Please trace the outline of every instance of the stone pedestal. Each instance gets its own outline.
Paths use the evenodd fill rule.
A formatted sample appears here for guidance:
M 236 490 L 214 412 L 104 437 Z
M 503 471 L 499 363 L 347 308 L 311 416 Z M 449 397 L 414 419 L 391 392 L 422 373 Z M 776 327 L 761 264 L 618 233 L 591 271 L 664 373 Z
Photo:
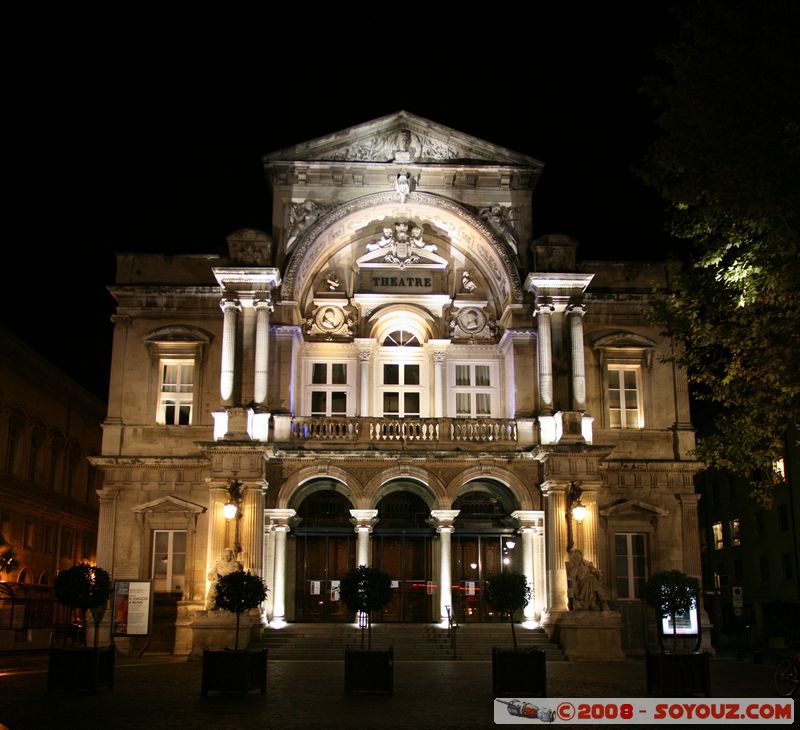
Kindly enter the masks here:
M 192 642 L 191 651 L 192 655 L 201 655 L 204 649 L 218 649 L 233 648 L 235 645 L 236 615 L 227 611 L 213 610 L 215 611 L 199 611 L 195 613 L 190 626 L 192 634 Z M 240 622 L 239 644 L 240 648 L 246 648 L 250 641 L 254 630 L 259 630 L 261 625 L 259 615 L 252 616 L 246 613 L 241 615 Z
M 624 661 L 625 657 L 621 647 L 621 617 L 618 611 L 599 611 L 577 610 L 563 613 L 558 620 L 559 639 L 568 661 Z

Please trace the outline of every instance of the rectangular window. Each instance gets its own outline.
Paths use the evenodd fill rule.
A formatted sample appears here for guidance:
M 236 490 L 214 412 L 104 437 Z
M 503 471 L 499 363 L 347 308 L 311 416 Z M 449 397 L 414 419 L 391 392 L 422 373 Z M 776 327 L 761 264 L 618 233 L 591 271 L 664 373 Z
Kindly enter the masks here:
M 23 545 L 25 549 L 31 550 L 35 548 L 35 523 L 27 519 L 24 524 L 24 528 Z
M 617 533 L 615 537 L 615 581 L 617 598 L 623 600 L 631 600 L 640 598 L 642 589 L 647 579 L 646 562 L 646 535 L 642 533 Z
M 192 420 L 192 409 L 194 382 L 194 362 L 187 360 L 161 360 L 161 380 L 158 422 L 165 425 L 190 425 Z
M 715 522 L 712 526 L 713 539 L 714 545 L 714 550 L 720 550 L 724 548 L 724 544 L 723 527 L 721 522 Z
M 765 555 L 759 557 L 760 579 L 761 583 L 764 584 L 769 583 L 770 579 L 770 574 L 769 557 Z
M 451 409 L 454 407 L 456 417 L 474 418 L 483 417 L 492 417 L 492 401 L 496 391 L 496 379 L 493 375 L 493 366 L 485 364 L 454 364 L 451 371 L 452 392 Z
M 56 533 L 55 528 L 51 525 L 45 525 L 45 540 L 44 549 L 47 554 L 54 554 L 56 550 Z
M 740 530 L 740 522 L 738 518 L 735 518 L 730 521 L 730 525 L 731 545 L 734 547 L 741 545 Z
M 184 587 L 186 564 L 186 531 L 176 530 L 154 530 L 153 547 L 152 577 L 154 582 L 153 591 L 159 593 L 183 593 Z
M 793 572 L 792 555 L 789 553 L 783 553 L 781 557 L 782 569 L 782 575 L 785 580 L 791 580 L 793 577 Z
M 631 429 L 643 428 L 639 381 L 640 370 L 638 366 L 623 366 L 613 365 L 608 367 L 608 402 L 609 424 L 610 428 Z
M 348 363 L 315 362 L 311 364 L 311 387 L 309 391 L 310 409 L 310 415 L 314 417 L 343 417 L 348 415 Z
M 738 558 L 734 560 L 734 579 L 737 585 L 741 585 L 743 581 L 743 568 L 741 559 Z
M 782 504 L 777 507 L 778 524 L 780 531 L 789 531 L 789 517 L 788 508 L 786 504 Z
M 395 417 L 421 417 L 422 391 L 420 387 L 421 381 L 421 369 L 418 363 L 384 363 L 382 367 L 382 386 L 398 386 L 397 390 L 380 389 L 384 416 Z

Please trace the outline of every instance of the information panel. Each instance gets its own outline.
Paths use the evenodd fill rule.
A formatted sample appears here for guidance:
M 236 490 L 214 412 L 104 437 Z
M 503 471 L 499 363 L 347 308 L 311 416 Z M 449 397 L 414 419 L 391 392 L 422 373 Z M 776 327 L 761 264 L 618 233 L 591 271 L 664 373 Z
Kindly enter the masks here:
M 138 580 L 116 580 L 114 584 L 112 635 L 117 636 L 141 636 L 148 635 L 150 631 L 150 623 L 152 599 L 152 581 Z

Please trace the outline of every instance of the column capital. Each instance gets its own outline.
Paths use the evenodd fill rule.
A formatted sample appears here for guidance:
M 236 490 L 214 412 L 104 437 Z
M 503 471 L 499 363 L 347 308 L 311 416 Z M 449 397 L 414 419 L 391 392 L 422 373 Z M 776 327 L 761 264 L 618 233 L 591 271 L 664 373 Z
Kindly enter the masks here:
M 356 534 L 362 530 L 366 530 L 371 533 L 375 524 L 377 523 L 377 519 L 378 509 L 368 509 L 364 510 L 356 509 L 351 509 L 350 513 L 352 517 L 351 520 L 355 527 Z
M 258 292 L 253 299 L 253 307 L 257 310 L 263 310 L 265 309 L 270 312 L 274 311 L 274 308 L 271 296 L 269 292 Z
M 242 307 L 239 299 L 232 297 L 223 297 L 220 302 L 220 307 L 224 313 L 225 312 L 230 310 L 241 311 Z
M 543 527 L 544 521 L 544 512 L 537 510 L 518 510 L 511 513 L 511 516 L 519 521 L 520 525 L 520 531 L 531 530 L 536 528 Z
M 546 315 L 548 316 L 555 310 L 555 306 L 552 302 L 542 301 L 538 301 L 534 306 L 534 316 Z
M 431 513 L 432 518 L 438 523 L 436 527 L 437 533 L 446 532 L 453 532 L 454 530 L 453 522 L 460 512 L 460 510 L 432 510 Z
M 296 510 L 290 509 L 269 508 L 264 510 L 264 514 L 270 521 L 272 529 L 279 531 L 283 531 L 288 532 L 291 528 L 288 521 L 296 515 Z
M 586 314 L 586 307 L 584 303 L 578 302 L 574 302 L 567 305 L 566 312 L 568 316 L 571 315 L 582 317 Z

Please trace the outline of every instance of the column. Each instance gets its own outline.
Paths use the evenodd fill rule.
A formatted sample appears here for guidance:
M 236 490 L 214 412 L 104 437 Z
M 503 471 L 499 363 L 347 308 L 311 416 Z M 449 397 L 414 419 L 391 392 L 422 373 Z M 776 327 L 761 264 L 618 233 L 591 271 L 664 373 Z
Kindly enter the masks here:
M 548 414 L 553 412 L 553 384 L 551 330 L 551 314 L 554 309 L 553 305 L 548 303 L 544 304 L 536 304 L 535 314 L 537 321 L 537 344 L 539 379 L 539 390 L 541 402 L 541 411 Z
M 532 592 L 532 599 L 522 611 L 526 621 L 535 621 L 536 605 L 535 596 L 537 591 L 535 585 L 534 542 L 537 522 L 542 518 L 542 513 L 538 511 L 527 511 L 517 510 L 510 515 L 521 523 L 518 531 L 521 536 L 523 561 L 522 562 L 522 571 L 527 580 Z
M 702 574 L 699 538 L 698 503 L 700 497 L 696 494 L 678 494 L 676 496 L 681 506 L 682 549 L 683 553 L 683 565 L 676 567 L 689 575 L 695 577 L 702 582 Z
M 585 370 L 584 356 L 583 317 L 585 313 L 585 307 L 581 304 L 570 304 L 567 308 L 567 313 L 570 325 L 571 345 L 572 406 L 573 411 L 585 411 L 586 403 Z
M 363 565 L 369 567 L 371 564 L 369 546 L 369 535 L 373 531 L 373 527 L 377 520 L 378 511 L 376 509 L 366 510 L 355 510 L 350 510 L 355 528 L 357 539 L 357 544 L 356 567 Z
M 355 338 L 354 342 L 358 350 L 359 399 L 358 404 L 358 416 L 362 418 L 368 417 L 370 413 L 369 407 L 370 397 L 370 363 L 373 349 L 375 345 L 375 340 L 371 338 Z
M 280 624 L 285 622 L 286 561 L 286 536 L 290 529 L 288 522 L 296 513 L 294 509 L 268 509 L 264 512 L 271 520 L 275 537 L 275 562 L 273 584 L 273 609 L 272 622 Z
M 242 554 L 239 559 L 243 562 L 244 568 L 261 576 L 263 568 L 262 562 L 264 526 L 264 507 L 266 484 L 263 482 L 246 484 L 240 508 L 242 514 L 240 519 Z
M 220 394 L 224 404 L 230 404 L 233 395 L 234 379 L 237 313 L 242 310 L 239 300 L 227 298 L 221 301 L 220 306 L 224 314 L 223 327 L 222 358 L 220 382 Z
M 273 307 L 269 294 L 263 294 L 258 298 L 254 299 L 253 303 L 256 313 L 255 354 L 254 385 L 254 399 L 257 406 L 266 404 L 268 392 L 269 330 L 270 313 Z
M 106 487 L 97 491 L 99 502 L 98 536 L 96 556 L 97 565 L 112 573 L 114 572 L 114 543 L 116 512 L 116 501 L 120 490 Z M 56 546 L 60 550 L 60 541 Z
M 433 414 L 435 418 L 443 418 L 445 414 L 446 404 L 445 394 L 446 392 L 446 348 L 450 344 L 450 340 L 444 339 L 430 339 L 428 344 L 432 350 L 434 365 L 434 405 Z
M 224 548 L 233 546 L 226 545 L 227 524 L 224 517 L 223 508 L 228 499 L 228 483 L 221 481 L 214 481 L 208 480 L 209 488 L 208 529 L 206 567 L 206 576 L 222 555 Z M 212 580 L 208 581 L 204 595 L 208 595 Z
M 553 611 L 562 611 L 567 610 L 567 583 L 565 563 L 566 559 L 565 486 L 546 482 L 542 486 L 542 492 L 545 499 L 545 518 L 547 526 L 546 537 L 547 581 L 548 591 L 548 610 Z
M 431 515 L 438 523 L 436 530 L 440 540 L 440 589 L 439 593 L 440 617 L 442 622 L 447 622 L 449 608 L 451 616 L 453 611 L 452 596 L 451 555 L 451 535 L 454 531 L 453 522 L 461 510 L 432 510 Z
M 534 596 L 535 614 L 541 618 L 543 612 L 549 604 L 549 597 L 547 591 L 547 580 L 546 557 L 545 531 L 544 516 L 538 522 L 535 532 L 533 541 L 534 563 Z

